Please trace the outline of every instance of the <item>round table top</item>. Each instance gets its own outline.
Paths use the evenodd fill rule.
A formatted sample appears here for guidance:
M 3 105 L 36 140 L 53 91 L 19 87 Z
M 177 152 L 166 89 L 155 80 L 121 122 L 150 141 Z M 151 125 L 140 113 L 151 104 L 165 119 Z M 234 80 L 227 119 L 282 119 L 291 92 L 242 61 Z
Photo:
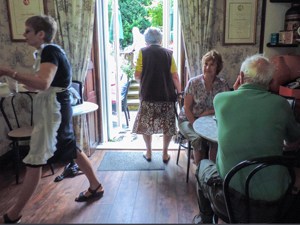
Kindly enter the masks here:
M 210 115 L 208 116 L 204 116 L 200 117 L 194 121 L 193 126 L 193 128 L 197 134 L 198 134 L 202 137 L 210 141 L 218 143 L 217 127 L 217 122 L 214 115 Z
M 78 105 L 72 106 L 73 112 L 73 116 L 76 116 L 85 114 L 96 111 L 98 109 L 98 105 L 94 103 L 86 101 L 84 102 L 83 103 Z

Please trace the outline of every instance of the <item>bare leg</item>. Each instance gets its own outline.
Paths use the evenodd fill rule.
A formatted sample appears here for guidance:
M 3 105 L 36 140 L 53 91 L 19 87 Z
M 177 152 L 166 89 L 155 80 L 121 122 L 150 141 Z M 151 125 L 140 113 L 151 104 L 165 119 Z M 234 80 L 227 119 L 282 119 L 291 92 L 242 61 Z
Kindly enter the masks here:
M 41 178 L 42 171 L 42 167 L 26 167 L 26 172 L 22 186 L 19 189 L 19 191 L 16 204 L 7 211 L 7 213 L 8 217 L 12 220 L 14 220 L 21 216 L 21 213 L 24 208 L 36 189 L 38 185 Z M 2 221 L 2 222 L 0 221 L 1 224 L 5 222 Z
M 209 150 L 209 159 L 215 162 L 216 162 L 217 146 L 218 148 L 217 143 L 214 143 L 210 142 L 209 145 L 210 145 Z
M 205 158 L 205 152 L 194 149 L 193 151 L 194 157 L 194 162 L 196 165 L 197 167 L 198 165 L 199 164 L 201 160 Z
M 163 136 L 163 160 L 168 160 L 169 156 L 168 154 L 168 150 L 169 144 L 172 138 L 172 136 L 164 135 Z
M 145 142 L 147 150 L 146 154 L 147 158 L 151 158 L 152 148 L 152 135 L 143 135 L 143 138 Z
M 78 151 L 77 152 L 77 159 L 75 159 L 75 161 L 78 165 L 81 170 L 86 176 L 89 181 L 90 185 L 90 189 L 94 190 L 99 187 L 100 183 L 98 180 L 90 162 L 88 158 L 85 154 L 84 152 Z

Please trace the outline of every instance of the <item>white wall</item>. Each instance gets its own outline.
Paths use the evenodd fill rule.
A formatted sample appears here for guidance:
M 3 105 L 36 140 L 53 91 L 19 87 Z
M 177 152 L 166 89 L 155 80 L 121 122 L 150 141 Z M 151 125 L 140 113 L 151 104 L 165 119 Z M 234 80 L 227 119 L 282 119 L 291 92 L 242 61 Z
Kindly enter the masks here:
M 264 44 L 264 52 L 265 56 L 270 57 L 275 55 L 288 54 L 300 54 L 300 45 L 297 47 L 267 47 L 267 43 L 270 42 L 270 37 L 271 33 L 277 33 L 281 30 L 284 30 L 284 26 L 285 14 L 287 10 L 291 7 L 291 3 L 271 3 L 270 0 L 267 0 L 266 11 L 265 29 Z

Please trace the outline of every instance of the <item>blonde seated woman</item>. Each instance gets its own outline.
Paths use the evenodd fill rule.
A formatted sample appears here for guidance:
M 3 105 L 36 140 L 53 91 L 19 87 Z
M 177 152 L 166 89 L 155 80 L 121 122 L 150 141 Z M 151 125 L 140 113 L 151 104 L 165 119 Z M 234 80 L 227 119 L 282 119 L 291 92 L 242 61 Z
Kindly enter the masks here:
M 198 118 L 202 116 L 211 115 L 215 113 L 213 105 L 213 100 L 216 94 L 226 91 L 230 91 L 228 84 L 223 78 L 219 78 L 218 75 L 223 67 L 223 62 L 221 54 L 215 50 L 211 50 L 205 54 L 202 58 L 202 74 L 196 76 L 190 79 L 187 84 L 184 93 L 184 105 L 181 110 L 179 114 L 178 126 L 182 134 L 190 141 L 193 148 L 194 160 L 195 164 L 198 165 L 200 161 L 206 157 L 207 151 L 207 145 L 201 137 L 194 131 L 193 126 L 194 121 Z M 217 145 L 216 143 L 208 143 L 211 144 L 211 151 L 216 151 Z M 213 159 L 216 156 L 212 156 Z

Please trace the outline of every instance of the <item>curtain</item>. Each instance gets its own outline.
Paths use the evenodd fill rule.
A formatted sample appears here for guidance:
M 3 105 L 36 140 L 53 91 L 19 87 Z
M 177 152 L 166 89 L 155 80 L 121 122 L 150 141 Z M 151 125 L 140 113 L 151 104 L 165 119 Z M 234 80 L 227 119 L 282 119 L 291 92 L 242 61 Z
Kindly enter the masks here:
M 72 66 L 72 79 L 74 80 L 81 81 L 84 86 L 84 84 L 88 67 L 90 60 L 93 36 L 94 19 L 95 11 L 95 0 L 54 0 L 54 11 L 58 24 L 58 32 L 56 38 L 57 43 L 61 45 L 66 52 Z M 73 117 L 74 128 L 78 147 L 88 155 L 90 155 L 90 147 L 86 115 Z
M 178 5 L 182 28 L 182 32 L 184 44 L 187 66 L 189 77 L 193 77 L 201 73 L 201 60 L 203 55 L 212 48 L 211 38 L 213 29 L 214 19 L 214 14 L 215 0 L 178 0 Z

